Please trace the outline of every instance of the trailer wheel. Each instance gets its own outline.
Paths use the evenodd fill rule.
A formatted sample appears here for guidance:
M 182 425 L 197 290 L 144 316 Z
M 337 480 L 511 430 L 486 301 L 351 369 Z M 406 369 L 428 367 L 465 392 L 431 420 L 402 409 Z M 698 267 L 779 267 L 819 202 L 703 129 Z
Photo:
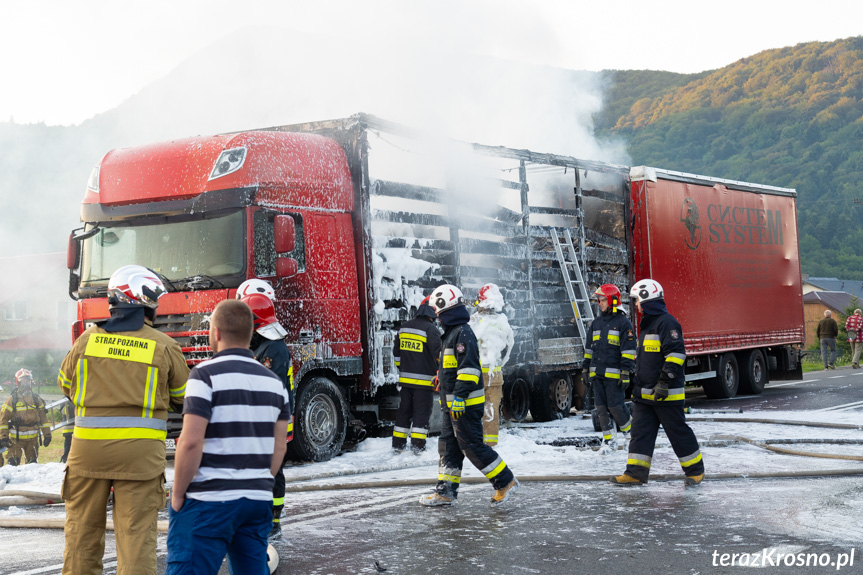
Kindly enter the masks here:
M 763 351 L 756 349 L 746 351 L 742 355 L 741 361 L 740 382 L 740 391 L 747 394 L 761 394 L 766 384 L 769 380 L 768 370 L 766 360 Z
M 294 424 L 294 438 L 287 446 L 292 459 L 314 461 L 326 461 L 339 454 L 346 436 L 348 416 L 348 406 L 341 389 L 326 377 L 313 377 L 299 389 L 295 411 Z
M 572 385 L 569 375 L 565 373 L 558 374 L 545 374 L 541 376 L 531 400 L 530 411 L 534 421 L 540 422 L 563 418 L 569 415 L 572 403 Z
M 506 420 L 521 422 L 527 418 L 530 408 L 530 389 L 528 384 L 523 378 L 516 378 L 515 380 L 505 383 L 503 387 L 503 399 L 501 407 L 501 413 Z
M 739 367 L 736 358 L 732 352 L 726 352 L 719 360 L 716 378 L 707 383 L 705 383 L 703 389 L 708 398 L 715 399 L 722 399 L 734 397 L 737 393 L 739 385 Z

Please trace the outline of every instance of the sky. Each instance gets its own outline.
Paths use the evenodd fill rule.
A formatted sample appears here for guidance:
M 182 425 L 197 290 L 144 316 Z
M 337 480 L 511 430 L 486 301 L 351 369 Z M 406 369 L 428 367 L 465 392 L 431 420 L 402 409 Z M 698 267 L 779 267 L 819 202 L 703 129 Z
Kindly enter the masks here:
M 76 124 L 114 107 L 165 75 L 191 56 L 238 31 L 261 25 L 292 31 L 323 34 L 322 41 L 343 43 L 348 66 L 352 48 L 370 40 L 396 49 L 400 46 L 425 47 L 577 70 L 648 69 L 690 73 L 718 68 L 763 50 L 812 41 L 829 41 L 863 34 L 863 3 L 858 0 L 784 1 L 727 0 L 718 4 L 673 0 L 642 1 L 518 0 L 306 0 L 252 0 L 240 3 L 235 0 L 152 0 L 144 4 L 103 0 L 6 2 L 0 22 L 0 51 L 6 55 L 2 68 L 4 89 L 0 90 L 0 121 L 57 125 Z M 226 43 L 225 50 L 243 49 Z

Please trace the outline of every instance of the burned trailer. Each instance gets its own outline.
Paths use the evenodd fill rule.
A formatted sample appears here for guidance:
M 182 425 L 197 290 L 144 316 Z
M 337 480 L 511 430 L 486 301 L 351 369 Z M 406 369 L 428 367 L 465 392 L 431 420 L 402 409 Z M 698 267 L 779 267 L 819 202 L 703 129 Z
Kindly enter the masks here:
M 401 322 L 410 318 L 420 301 L 442 282 L 459 285 L 471 302 L 486 282 L 500 286 L 516 341 L 510 360 L 504 367 L 504 417 L 521 422 L 529 413 L 536 422 L 567 416 L 574 402 L 579 405 L 584 391 L 579 375 L 584 345 L 578 323 L 590 316 L 589 303 L 570 298 L 550 232 L 567 230 L 588 291 L 605 282 L 628 286 L 625 214 L 628 168 L 531 151 L 431 139 L 426 135 L 365 114 L 348 119 L 269 129 L 314 132 L 338 141 L 346 152 L 355 188 L 354 230 L 360 284 L 368 288 L 360 292 L 367 380 L 360 387 L 365 400 L 352 402 L 352 408 L 367 426 L 393 420 L 397 405 L 397 370 L 393 362 L 392 345 Z

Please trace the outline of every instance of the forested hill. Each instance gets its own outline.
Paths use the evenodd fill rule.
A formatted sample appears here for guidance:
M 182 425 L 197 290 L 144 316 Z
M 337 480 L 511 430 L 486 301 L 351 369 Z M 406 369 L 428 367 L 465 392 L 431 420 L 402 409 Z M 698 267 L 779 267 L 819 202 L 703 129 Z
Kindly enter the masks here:
M 645 165 L 797 189 L 803 273 L 814 275 L 863 280 L 863 36 L 826 43 L 817 42 L 761 52 L 718 70 L 691 75 L 652 71 L 608 71 L 603 73 L 608 86 L 606 107 L 595 119 L 599 135 L 625 137 L 633 165 Z

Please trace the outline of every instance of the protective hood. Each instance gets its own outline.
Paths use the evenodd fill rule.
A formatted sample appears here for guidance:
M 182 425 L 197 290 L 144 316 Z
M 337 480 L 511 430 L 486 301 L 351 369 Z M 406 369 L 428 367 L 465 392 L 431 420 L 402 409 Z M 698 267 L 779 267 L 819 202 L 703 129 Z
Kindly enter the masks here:
M 140 306 L 121 303 L 110 309 L 111 318 L 100 325 L 106 332 L 113 332 L 136 331 L 142 328 L 145 322 L 146 316 L 145 312 L 146 308 Z
M 666 307 L 666 305 L 663 299 L 656 299 L 641 303 L 642 310 L 644 315 L 650 315 L 654 316 L 663 315 L 669 313 Z
M 422 303 L 418 308 L 416 312 L 415 317 L 427 317 L 433 321 L 437 316 L 434 310 L 434 308 L 427 303 Z
M 470 319 L 470 314 L 465 305 L 456 305 L 456 306 L 438 313 L 438 317 L 441 323 L 446 326 L 454 326 L 468 323 Z

